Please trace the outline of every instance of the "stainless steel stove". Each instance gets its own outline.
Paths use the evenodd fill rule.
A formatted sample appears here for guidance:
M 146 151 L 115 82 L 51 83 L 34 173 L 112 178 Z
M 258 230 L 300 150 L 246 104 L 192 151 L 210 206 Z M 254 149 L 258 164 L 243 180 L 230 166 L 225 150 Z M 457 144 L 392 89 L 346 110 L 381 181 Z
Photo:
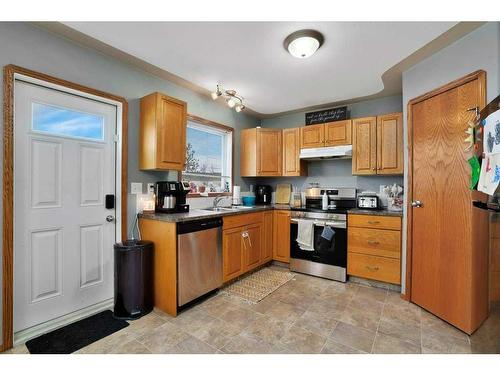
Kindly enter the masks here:
M 344 282 L 347 280 L 347 210 L 356 207 L 356 188 L 315 188 L 306 192 L 306 207 L 292 210 L 291 215 L 291 235 L 290 240 L 291 248 L 290 270 Z M 298 226 L 299 220 L 311 221 L 314 229 L 313 250 L 304 250 L 297 242 Z M 334 234 L 330 241 L 322 236 L 326 226 L 332 229 Z M 325 190 L 329 200 L 327 210 L 322 210 L 322 197 Z

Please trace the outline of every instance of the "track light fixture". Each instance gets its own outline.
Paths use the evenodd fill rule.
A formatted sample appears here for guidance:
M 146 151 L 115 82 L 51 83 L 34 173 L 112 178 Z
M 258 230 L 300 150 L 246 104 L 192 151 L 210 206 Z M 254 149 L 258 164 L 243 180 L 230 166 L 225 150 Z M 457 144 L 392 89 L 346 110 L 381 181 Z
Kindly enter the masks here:
M 222 90 L 218 84 L 216 90 L 210 94 L 213 100 L 217 100 L 220 97 L 224 97 L 227 104 L 230 108 L 234 108 L 236 112 L 240 112 L 246 108 L 243 102 L 243 97 L 239 96 L 235 90 Z

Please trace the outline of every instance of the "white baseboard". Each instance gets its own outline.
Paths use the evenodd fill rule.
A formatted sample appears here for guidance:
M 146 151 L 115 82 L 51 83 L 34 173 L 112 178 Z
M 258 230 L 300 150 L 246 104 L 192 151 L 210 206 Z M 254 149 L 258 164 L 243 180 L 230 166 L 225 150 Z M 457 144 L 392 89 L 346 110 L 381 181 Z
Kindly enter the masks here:
M 113 307 L 113 298 L 101 302 L 85 308 L 41 324 L 23 330 L 18 332 L 14 333 L 14 346 L 20 345 L 33 338 L 40 336 L 44 334 L 82 319 Z

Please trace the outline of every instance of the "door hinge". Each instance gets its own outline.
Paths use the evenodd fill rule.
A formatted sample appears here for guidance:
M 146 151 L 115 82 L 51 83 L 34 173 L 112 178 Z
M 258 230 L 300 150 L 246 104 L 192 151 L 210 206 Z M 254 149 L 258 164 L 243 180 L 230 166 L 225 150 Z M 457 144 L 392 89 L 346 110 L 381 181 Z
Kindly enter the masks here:
M 113 138 L 113 141 L 116 143 L 118 143 L 120 139 L 118 134 L 115 134 Z

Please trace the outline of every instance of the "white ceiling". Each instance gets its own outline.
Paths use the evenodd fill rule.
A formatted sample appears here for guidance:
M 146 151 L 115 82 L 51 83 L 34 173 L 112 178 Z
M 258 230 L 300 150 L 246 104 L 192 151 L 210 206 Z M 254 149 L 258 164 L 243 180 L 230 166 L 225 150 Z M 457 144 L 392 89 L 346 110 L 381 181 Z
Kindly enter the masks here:
M 208 90 L 213 91 L 218 82 L 226 89 L 234 89 L 243 96 L 248 107 L 261 114 L 268 115 L 376 94 L 385 88 L 381 78 L 383 73 L 457 24 L 452 22 L 301 22 L 233 22 L 229 23 L 215 22 L 67 22 L 67 26 Z M 324 45 L 310 59 L 297 59 L 288 54 L 283 45 L 284 38 L 294 31 L 307 28 L 316 29 L 325 35 Z

